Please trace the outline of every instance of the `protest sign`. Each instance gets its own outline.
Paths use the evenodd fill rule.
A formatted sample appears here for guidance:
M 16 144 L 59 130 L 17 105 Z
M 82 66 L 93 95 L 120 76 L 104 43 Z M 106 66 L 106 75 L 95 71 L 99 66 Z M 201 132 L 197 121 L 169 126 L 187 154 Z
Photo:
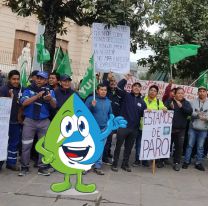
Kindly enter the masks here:
M 172 127 L 173 111 L 169 111 L 165 112 L 158 110 L 160 111 L 150 111 L 152 112 L 144 111 L 143 128 L 140 155 L 140 160 L 153 160 L 163 158 L 169 158 L 170 156 L 171 135 Z
M 5 160 L 6 160 L 7 156 L 8 138 L 9 138 L 8 134 L 9 126 L 10 115 L 12 102 L 12 98 L 1 97 L 0 100 L 0 161 Z
M 149 87 L 154 84 L 158 86 L 159 87 L 158 98 L 161 100 L 165 92 L 165 90 L 168 85 L 168 83 L 162 81 L 144 80 L 138 80 L 134 77 L 132 77 L 132 78 L 128 80 L 126 85 L 125 88 L 126 91 L 129 92 L 131 91 L 131 87 L 133 83 L 137 81 L 141 83 L 142 86 L 141 93 L 144 96 L 148 94 Z M 185 97 L 188 101 L 192 101 L 193 100 L 197 97 L 198 89 L 197 87 L 193 87 L 185 85 L 172 84 L 172 88 L 181 87 L 184 89 L 185 93 Z
M 106 73 L 111 71 L 116 73 L 120 73 L 124 74 L 129 72 L 130 68 L 130 27 L 121 25 L 115 26 L 117 27 L 112 27 L 106 28 L 105 24 L 98 23 L 94 23 L 93 26 L 93 47 L 95 63 L 95 70 L 101 72 L 106 72 Z

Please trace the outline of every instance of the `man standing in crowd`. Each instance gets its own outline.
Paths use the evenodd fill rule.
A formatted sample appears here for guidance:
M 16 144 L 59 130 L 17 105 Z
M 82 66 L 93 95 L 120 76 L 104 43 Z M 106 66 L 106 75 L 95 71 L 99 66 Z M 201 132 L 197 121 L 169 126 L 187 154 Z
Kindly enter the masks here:
M 176 171 L 180 171 L 180 166 L 181 158 L 183 150 L 184 138 L 187 124 L 188 118 L 192 113 L 192 108 L 190 104 L 184 97 L 185 92 L 183 88 L 177 87 L 175 93 L 176 91 L 174 100 L 169 99 L 166 103 L 167 108 L 174 111 L 174 114 L 172 123 L 172 127 L 171 142 L 174 143 L 173 165 L 173 169 Z
M 144 99 L 144 100 L 147 106 L 147 110 L 149 111 L 154 110 L 163 110 L 165 113 L 167 110 L 167 109 L 164 105 L 162 101 L 157 98 L 157 94 L 158 96 L 159 89 L 157 85 L 151 85 L 149 88 L 147 97 L 146 95 Z M 139 159 L 140 149 L 141 145 L 141 141 L 142 133 L 140 132 L 139 140 L 137 141 L 138 143 L 136 153 L 137 157 L 136 161 L 140 160 Z M 164 160 L 160 159 L 156 161 L 157 163 L 157 167 L 159 168 L 164 167 Z M 148 161 L 144 161 L 142 162 L 143 166 L 149 166 Z M 135 161 L 134 165 L 136 163 Z
M 57 102 L 57 109 L 60 109 L 65 102 L 74 92 L 75 91 L 71 89 L 71 83 L 72 79 L 70 78 L 71 77 L 65 74 L 60 77 L 60 87 L 59 87 L 55 90 L 55 94 Z
M 107 87 L 103 84 L 99 84 L 97 87 L 97 93 L 95 99 L 96 100 L 93 100 L 93 96 L 88 97 L 85 103 L 88 108 L 89 108 L 97 122 L 101 130 L 102 131 L 104 131 L 106 129 L 108 120 L 109 120 L 110 116 L 110 114 L 112 114 L 111 102 L 110 101 L 106 96 L 107 94 Z M 94 166 L 94 171 L 99 175 L 104 175 L 104 173 L 101 168 L 102 168 L 102 157 L 97 161 Z
M 60 75 L 58 73 L 52 72 L 54 73 L 50 73 L 49 78 L 49 84 L 51 88 L 51 89 L 56 90 L 59 86 Z
M 120 90 L 120 94 L 122 98 L 121 112 L 120 114 L 126 119 L 128 123 L 127 128 L 119 128 L 117 134 L 117 138 L 116 147 L 114 153 L 114 160 L 111 169 L 116 172 L 118 171 L 118 162 L 121 148 L 125 140 L 124 149 L 123 161 L 121 167 L 124 171 L 131 172 L 131 169 L 129 165 L 129 160 L 130 156 L 134 143 L 134 142 L 138 135 L 138 132 L 140 124 L 140 120 L 143 115 L 145 108 L 146 110 L 146 105 L 142 98 L 140 93 L 141 89 L 141 85 L 139 82 L 135 82 L 132 86 L 132 88 L 131 93 L 127 93 L 124 89 L 125 86 L 129 77 L 128 75 L 126 79 L 121 80 L 118 84 L 118 89 Z
M 6 164 L 6 168 L 14 171 L 18 171 L 18 169 L 16 165 L 17 161 L 18 146 L 19 146 L 21 135 L 21 125 L 18 120 L 18 112 L 20 108 L 20 106 L 18 100 L 19 93 L 21 92 L 20 83 L 20 74 L 17 70 L 13 70 L 9 72 L 8 77 L 8 84 L 0 88 L 0 97 L 9 97 L 13 98 L 11 112 L 10 116 L 9 133 L 8 150 L 8 154 Z M 0 170 L 4 162 L 2 160 L 0 163 Z
M 46 133 L 50 123 L 49 119 L 49 111 L 50 107 L 56 108 L 56 101 L 55 96 L 53 90 L 49 90 L 47 87 L 47 83 L 48 75 L 45 71 L 39 71 L 37 74 L 37 79 L 33 82 L 31 86 L 24 90 L 21 100 L 21 102 L 24 108 L 24 113 L 25 117 L 23 129 L 22 140 L 22 149 L 21 166 L 21 170 L 18 176 L 24 176 L 28 173 L 29 169 L 30 153 L 34 138 L 36 132 L 39 138 L 43 137 Z M 38 174 L 47 176 L 51 174 L 46 170 L 45 166 L 41 162 L 41 158 L 39 155 L 39 165 Z
M 204 144 L 207 136 L 208 124 L 208 106 L 207 93 L 207 89 L 202 86 L 198 88 L 198 98 L 197 98 L 191 102 L 191 105 L 193 109 L 193 113 L 192 113 L 190 125 L 189 130 L 189 137 L 183 164 L 182 167 L 183 169 L 187 169 L 191 161 L 191 156 L 194 145 L 197 143 L 197 150 L 196 157 L 195 168 L 201 171 L 205 171 L 205 169 L 202 163 L 204 155 Z
M 118 116 L 119 116 L 121 107 L 121 96 L 119 96 L 119 92 L 117 87 L 117 83 L 111 72 L 107 74 L 109 75 L 108 76 L 106 81 L 105 79 L 103 82 L 107 87 L 107 96 L 110 100 L 111 101 L 112 111 L 115 117 Z M 116 134 L 116 131 L 113 131 L 108 137 L 104 148 L 103 157 L 103 163 L 110 165 L 112 164 L 112 160 L 111 150 L 112 140 L 113 134 Z
M 0 87 L 3 86 L 5 77 L 2 73 L 2 70 L 0 70 Z

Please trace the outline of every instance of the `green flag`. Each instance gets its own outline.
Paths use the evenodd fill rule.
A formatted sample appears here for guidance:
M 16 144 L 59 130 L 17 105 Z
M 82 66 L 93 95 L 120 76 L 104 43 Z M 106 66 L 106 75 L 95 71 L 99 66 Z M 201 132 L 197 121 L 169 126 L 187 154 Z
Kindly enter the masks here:
M 93 55 L 90 59 L 90 66 L 88 67 L 84 77 L 80 86 L 79 93 L 80 96 L 84 99 L 88 96 L 93 92 L 94 78 L 95 80 L 95 88 L 97 87 L 98 83 L 96 77 L 94 75 L 94 60 Z
M 204 71 L 202 72 L 201 72 L 199 76 L 201 76 L 197 82 L 196 86 L 199 87 L 199 86 L 203 86 L 207 88 L 208 88 L 207 85 L 208 87 L 208 73 Z
M 174 64 L 182 60 L 187 57 L 197 55 L 198 51 L 198 48 L 202 47 L 199 45 L 189 44 L 185 44 L 183 45 L 169 46 L 169 51 L 170 63 L 173 64 Z
M 65 53 L 64 54 L 62 50 L 61 49 L 59 53 L 58 51 L 56 65 L 57 65 L 56 68 L 56 72 L 60 74 L 61 75 L 67 74 L 67 75 L 71 76 L 73 74 L 72 71 L 71 64 L 68 53 L 67 52 Z M 62 51 L 62 53 L 60 52 Z
M 36 44 L 37 50 L 37 62 L 43 64 L 45 62 L 49 61 L 50 59 L 50 55 L 49 51 L 45 48 L 44 39 L 43 35 L 40 35 L 40 39 L 38 44 Z
M 24 61 L 21 66 L 20 71 L 20 83 L 21 87 L 27 87 L 27 83 L 26 68 L 27 63 L 28 62 Z

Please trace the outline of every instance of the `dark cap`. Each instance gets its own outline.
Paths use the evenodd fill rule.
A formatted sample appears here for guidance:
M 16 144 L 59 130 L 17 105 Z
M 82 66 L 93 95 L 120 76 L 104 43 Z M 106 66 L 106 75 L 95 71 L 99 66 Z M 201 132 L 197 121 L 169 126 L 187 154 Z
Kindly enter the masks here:
M 202 89 L 207 91 L 207 88 L 204 86 L 199 86 L 198 89 L 198 91 Z
M 36 76 L 39 76 L 45 79 L 48 79 L 48 73 L 44 71 L 39 71 Z
M 69 75 L 65 74 L 60 76 L 60 81 L 66 81 L 67 80 L 72 81 L 71 77 Z
M 30 77 L 37 76 L 37 74 L 39 71 L 39 70 L 36 70 L 32 71 L 32 72 L 30 76 L 32 76 Z

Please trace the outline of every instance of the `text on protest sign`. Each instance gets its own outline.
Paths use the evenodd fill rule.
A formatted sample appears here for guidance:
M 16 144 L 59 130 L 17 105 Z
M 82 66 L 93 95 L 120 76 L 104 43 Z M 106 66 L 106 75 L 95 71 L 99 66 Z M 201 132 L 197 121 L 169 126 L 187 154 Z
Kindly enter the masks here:
M 12 100 L 11 98 L 1 97 L 0 100 L 0 161 L 5 160 L 6 160 L 7 156 L 8 138 L 9 123 L 11 110 Z
M 134 77 L 132 77 L 132 78 L 128 80 L 126 86 L 125 85 L 125 90 L 129 92 L 131 91 L 132 84 L 137 81 L 141 83 L 142 86 L 141 93 L 144 96 L 148 94 L 149 87 L 154 84 L 158 86 L 159 90 L 158 97 L 159 99 L 163 99 L 162 98 L 165 92 L 165 90 L 168 85 L 169 84 L 162 81 L 144 80 L 138 80 Z M 189 101 L 191 101 L 197 98 L 198 89 L 197 87 L 193 87 L 185 85 L 181 85 L 173 84 L 172 87 L 172 89 L 178 87 L 182 87 L 184 89 L 185 93 L 185 98 Z
M 109 72 L 111 71 L 116 73 L 120 73 L 124 74 L 129 72 L 130 68 L 130 27 L 121 25 L 119 25 L 115 27 L 106 28 L 105 24 L 98 23 L 94 23 L 93 26 L 93 49 L 94 53 L 95 69 L 97 71 L 105 72 Z
M 164 112 L 160 110 L 158 111 L 150 111 L 152 112 L 144 111 L 143 127 L 141 145 L 140 156 L 140 160 L 151 160 L 163 158 L 169 158 L 170 156 L 171 135 L 172 127 L 173 111 L 170 111 Z

